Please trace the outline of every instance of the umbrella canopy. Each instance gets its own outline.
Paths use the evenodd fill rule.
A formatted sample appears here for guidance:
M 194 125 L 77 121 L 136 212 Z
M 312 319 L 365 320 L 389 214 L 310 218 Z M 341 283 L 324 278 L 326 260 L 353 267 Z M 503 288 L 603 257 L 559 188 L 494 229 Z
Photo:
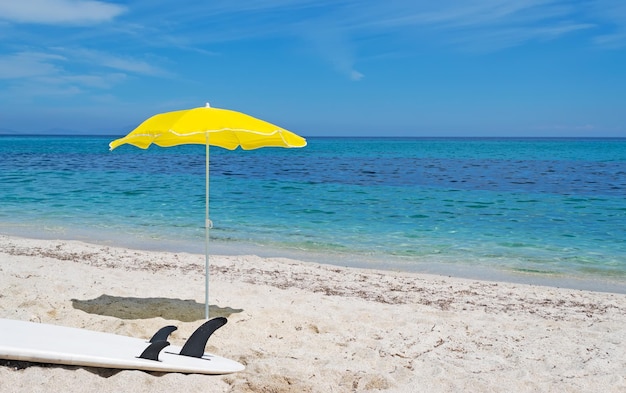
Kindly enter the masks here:
M 205 107 L 201 107 L 158 114 L 147 119 L 125 137 L 113 141 L 108 145 L 112 150 L 124 144 L 130 144 L 146 150 L 152 143 L 162 147 L 167 147 L 184 144 L 201 144 L 206 145 L 206 187 L 205 220 L 205 318 L 209 320 L 209 230 L 212 226 L 209 216 L 209 146 L 217 146 L 234 151 L 238 146 L 245 150 L 249 150 L 264 147 L 281 147 L 290 148 L 307 146 L 305 139 L 289 131 L 270 123 L 239 112 L 210 107 L 208 103 Z
M 152 143 L 164 147 L 168 147 L 183 144 L 208 144 L 232 150 L 240 147 L 245 150 L 249 150 L 264 147 L 306 147 L 306 140 L 299 136 L 278 126 L 239 112 L 211 107 L 207 106 L 192 109 L 169 112 L 155 115 L 146 120 L 126 136 L 110 143 L 111 150 L 123 144 L 131 144 L 144 149 L 148 148 Z

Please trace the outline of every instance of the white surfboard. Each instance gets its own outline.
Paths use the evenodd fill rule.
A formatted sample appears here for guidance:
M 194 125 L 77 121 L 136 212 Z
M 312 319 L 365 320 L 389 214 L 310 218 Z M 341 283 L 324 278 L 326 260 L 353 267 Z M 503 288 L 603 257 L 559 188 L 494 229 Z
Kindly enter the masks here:
M 5 319 L 0 319 L 0 359 L 5 359 L 58 364 L 123 369 L 133 369 L 150 371 L 210 374 L 222 374 L 242 371 L 245 366 L 235 361 L 204 352 L 206 341 L 213 331 L 226 323 L 226 318 L 217 318 L 202 325 L 189 339 L 183 347 L 171 346 L 165 339 L 177 327 L 171 326 L 165 327 L 149 341 L 149 340 L 62 326 Z

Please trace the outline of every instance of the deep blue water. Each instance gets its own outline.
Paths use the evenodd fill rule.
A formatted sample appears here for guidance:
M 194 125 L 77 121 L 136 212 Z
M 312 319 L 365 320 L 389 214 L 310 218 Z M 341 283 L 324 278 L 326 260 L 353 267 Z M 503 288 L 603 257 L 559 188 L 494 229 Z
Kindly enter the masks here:
M 590 280 L 599 286 L 626 288 L 626 139 L 309 138 L 306 149 L 267 148 L 251 151 L 211 149 L 210 162 L 211 175 L 210 210 L 215 227 L 211 232 L 213 252 L 230 253 L 254 252 L 297 257 L 333 263 L 402 270 L 499 277 L 503 275 L 535 283 L 545 279 Z M 125 145 L 109 153 L 108 144 L 114 137 L 4 136 L 0 138 L 0 232 L 27 236 L 73 238 L 133 246 L 202 252 L 204 247 L 205 151 L 203 146 L 154 147 L 144 150 Z

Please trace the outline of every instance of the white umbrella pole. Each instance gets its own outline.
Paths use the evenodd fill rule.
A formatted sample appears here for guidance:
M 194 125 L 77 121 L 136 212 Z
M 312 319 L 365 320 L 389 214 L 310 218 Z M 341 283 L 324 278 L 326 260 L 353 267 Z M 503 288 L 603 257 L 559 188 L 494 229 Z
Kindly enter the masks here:
M 206 173 L 205 206 L 205 319 L 208 320 L 209 318 L 209 234 L 212 224 L 209 218 L 209 137 L 207 132 L 206 141 Z

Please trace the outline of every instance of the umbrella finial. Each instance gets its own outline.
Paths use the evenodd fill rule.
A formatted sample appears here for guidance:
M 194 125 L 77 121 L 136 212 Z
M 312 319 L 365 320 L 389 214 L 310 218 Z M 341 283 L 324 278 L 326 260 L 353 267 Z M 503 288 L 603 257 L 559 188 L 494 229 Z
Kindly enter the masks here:
M 206 102 L 205 106 L 206 108 L 210 108 L 211 107 L 209 102 Z

